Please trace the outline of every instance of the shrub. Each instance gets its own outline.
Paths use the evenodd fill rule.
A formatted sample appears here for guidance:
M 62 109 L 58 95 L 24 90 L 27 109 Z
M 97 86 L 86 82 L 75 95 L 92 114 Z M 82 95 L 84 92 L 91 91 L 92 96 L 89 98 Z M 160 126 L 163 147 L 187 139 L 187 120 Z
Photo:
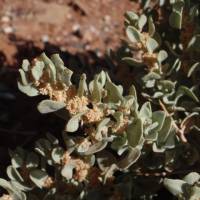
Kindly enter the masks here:
M 65 66 L 58 54 L 54 54 L 49 58 L 43 53 L 31 62 L 23 60 L 18 86 L 21 91 L 29 96 L 43 95 L 48 98 L 39 103 L 38 110 L 43 114 L 53 112 L 66 121 L 66 127 L 62 134 L 62 139 L 58 140 L 55 136 L 49 134 L 35 142 L 34 152 L 29 152 L 19 147 L 14 151 L 10 151 L 11 165 L 6 169 L 10 181 L 0 179 L 0 185 L 8 191 L 8 195 L 3 195 L 1 199 L 31 200 L 42 199 L 46 200 L 53 199 L 92 199 L 95 193 L 96 199 L 152 199 L 162 184 L 174 195 L 181 199 L 200 199 L 199 186 L 199 174 L 191 173 L 185 177 L 183 181 L 170 179 L 170 175 L 199 164 L 199 146 L 192 136 L 200 132 L 199 121 L 200 102 L 199 87 L 199 5 L 197 1 L 175 0 L 170 2 L 160 1 L 156 2 L 142 1 L 144 6 L 141 15 L 129 10 L 125 15 L 125 23 L 127 39 L 121 60 L 134 71 L 133 83 L 128 92 L 124 91 L 123 86 L 114 84 L 106 71 L 102 71 L 96 75 L 92 81 L 88 82 L 85 74 L 80 75 L 79 84 L 74 84 L 71 79 L 73 72 Z M 171 33 L 176 33 L 175 38 Z

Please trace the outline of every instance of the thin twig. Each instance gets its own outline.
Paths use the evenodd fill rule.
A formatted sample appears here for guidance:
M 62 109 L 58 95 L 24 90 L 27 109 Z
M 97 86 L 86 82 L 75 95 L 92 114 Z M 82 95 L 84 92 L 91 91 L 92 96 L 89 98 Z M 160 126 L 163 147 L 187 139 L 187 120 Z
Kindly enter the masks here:
M 200 170 L 198 169 L 194 170 L 196 169 L 192 169 L 187 170 L 182 170 L 170 172 L 166 171 L 158 172 L 135 172 L 134 175 L 139 176 L 151 177 L 149 176 L 157 177 L 164 177 L 172 175 L 187 174 L 191 172 L 192 171 L 196 171 L 194 172 L 200 173 Z
M 184 134 L 185 127 L 182 128 L 182 129 L 178 127 L 174 120 L 173 119 L 172 117 L 172 124 L 176 130 L 176 134 L 178 135 L 182 142 L 186 143 L 187 141 L 187 140 Z M 165 106 L 162 102 L 163 101 L 159 100 L 160 105 L 165 113 L 168 114 L 166 115 L 171 117 L 171 115 L 168 111 Z

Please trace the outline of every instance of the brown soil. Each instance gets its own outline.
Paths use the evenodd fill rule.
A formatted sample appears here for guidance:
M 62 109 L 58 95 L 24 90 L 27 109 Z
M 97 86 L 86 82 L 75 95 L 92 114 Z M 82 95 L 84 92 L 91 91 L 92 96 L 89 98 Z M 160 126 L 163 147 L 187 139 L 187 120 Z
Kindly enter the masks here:
M 0 13 L 1 20 L 0 23 L 0 42 L 1 40 L 0 50 L 5 56 L 7 65 L 19 67 L 15 65 L 19 62 L 19 51 L 19 47 L 30 48 L 27 44 L 32 45 L 40 49 L 44 49 L 47 43 L 59 47 L 60 50 L 67 51 L 71 54 L 83 53 L 87 51 L 94 51 L 98 57 L 102 57 L 107 48 L 115 48 L 119 46 L 120 40 L 123 36 L 123 15 L 126 10 L 137 9 L 138 6 L 128 0 L 55 0 L 17 0 L 1 0 L 0 3 L 1 8 Z M 29 48 L 29 56 L 34 56 L 35 52 L 31 52 Z M 21 55 L 22 59 L 27 56 L 27 52 L 22 52 L 26 54 Z

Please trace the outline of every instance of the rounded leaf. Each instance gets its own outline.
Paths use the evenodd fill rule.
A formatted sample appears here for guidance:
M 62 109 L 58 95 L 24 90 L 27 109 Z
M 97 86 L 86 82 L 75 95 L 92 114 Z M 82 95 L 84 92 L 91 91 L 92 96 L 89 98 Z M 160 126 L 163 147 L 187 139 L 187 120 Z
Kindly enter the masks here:
M 157 41 L 154 39 L 150 37 L 147 39 L 147 40 L 146 44 L 148 52 L 151 53 L 153 53 L 159 45 Z
M 169 116 L 168 115 L 165 119 L 164 123 L 161 129 L 158 133 L 158 137 L 157 142 L 159 147 L 160 145 L 162 146 L 166 141 L 170 133 L 170 131 L 172 127 L 172 118 Z
M 29 70 L 30 62 L 26 59 L 25 58 L 22 62 L 22 69 L 26 72 L 30 71 Z
M 162 50 L 160 51 L 159 52 L 157 58 L 160 64 L 165 60 L 167 59 L 168 55 L 166 51 Z
M 25 85 L 21 84 L 19 81 L 17 82 L 19 90 L 27 95 L 33 97 L 31 96 L 35 96 L 39 95 L 39 94 L 38 90 L 31 85 L 32 84 Z
M 182 23 L 182 13 L 180 12 L 174 11 L 170 14 L 169 19 L 169 23 L 172 27 L 177 29 L 181 29 Z
M 141 151 L 137 148 L 130 148 L 128 151 L 127 156 L 118 162 L 117 165 L 119 168 L 119 169 L 123 170 L 127 169 L 138 160 L 141 154 Z
M 67 164 L 66 166 L 65 164 L 61 171 L 61 175 L 67 179 L 70 180 L 72 178 L 73 174 L 73 169 L 76 167 L 72 164 Z
M 157 132 L 158 131 L 162 128 L 166 117 L 166 113 L 162 111 L 155 111 L 154 113 L 153 111 L 152 118 L 153 123 L 154 122 L 158 122 L 158 126 L 156 128 Z
M 76 115 L 71 118 L 68 122 L 65 129 L 67 132 L 74 132 L 78 130 L 79 126 L 80 117 L 85 113 L 80 113 Z
M 21 77 L 21 81 L 23 85 L 28 85 L 29 84 L 27 79 L 26 74 L 22 69 L 19 69 L 19 72 Z
M 189 173 L 189 174 L 185 176 L 183 180 L 189 184 L 192 185 L 199 181 L 200 179 L 200 174 L 196 172 L 193 172 Z
M 8 166 L 7 169 L 7 174 L 10 179 L 13 180 L 20 182 L 23 182 L 23 179 L 19 172 L 18 173 L 17 169 L 13 168 L 12 166 Z
M 167 189 L 168 190 L 175 196 L 179 196 L 179 195 L 183 194 L 184 190 L 183 192 L 183 185 L 187 183 L 185 181 L 176 179 L 176 180 L 165 178 L 163 184 L 164 182 L 164 185 Z
M 142 30 L 145 25 L 147 21 L 147 17 L 143 14 L 142 14 L 139 19 L 138 21 L 138 25 L 140 32 Z
M 91 155 L 96 153 L 102 150 L 106 147 L 108 142 L 103 140 L 101 141 L 96 143 L 89 147 L 89 149 L 85 152 L 80 153 L 83 155 Z
M 127 131 L 127 135 L 128 143 L 131 147 L 135 147 L 141 144 L 141 142 L 143 138 L 143 127 L 142 120 L 138 118 L 139 119 L 136 119 L 128 126 Z
M 126 30 L 126 33 L 130 41 L 134 43 L 137 42 L 141 42 L 141 35 L 139 31 L 134 27 L 132 26 L 128 26 Z
M 152 17 L 149 17 L 148 20 L 148 32 L 151 37 L 154 35 L 155 31 L 155 25 L 154 25 Z
M 33 66 L 33 68 L 31 70 L 32 75 L 36 82 L 37 81 L 41 78 L 42 74 L 43 76 L 44 62 L 38 61 L 37 61 L 36 62 L 35 66 Z
M 60 163 L 61 160 L 65 151 L 64 150 L 62 147 L 57 147 L 53 149 L 51 154 L 52 158 L 53 159 L 55 163 Z
M 50 100 L 44 100 L 42 101 L 38 104 L 38 108 L 39 112 L 44 114 L 47 113 L 55 112 L 65 107 L 65 103 L 61 102 L 58 102 Z

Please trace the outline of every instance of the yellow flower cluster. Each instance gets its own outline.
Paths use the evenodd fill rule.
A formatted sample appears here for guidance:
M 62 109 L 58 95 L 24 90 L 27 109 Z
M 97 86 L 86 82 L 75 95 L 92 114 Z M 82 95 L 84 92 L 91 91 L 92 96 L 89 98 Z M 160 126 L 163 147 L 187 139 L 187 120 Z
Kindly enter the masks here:
M 90 165 L 89 164 L 84 162 L 83 160 L 79 159 L 76 159 L 74 160 L 75 164 L 76 168 L 75 166 L 75 172 L 74 179 L 80 182 L 84 181 L 86 178 L 88 174 L 90 167 Z
M 146 32 L 144 32 L 140 35 L 142 36 L 141 40 L 142 40 L 141 42 L 137 42 L 135 45 L 137 51 L 140 52 L 138 59 L 140 60 L 141 58 L 141 61 L 151 69 L 155 67 L 155 65 L 157 62 L 157 54 L 155 53 L 150 53 L 148 52 L 146 44 L 149 37 L 150 37 L 148 33 Z M 134 56 L 136 55 L 137 57 L 138 53 L 137 52 Z
M 74 87 L 58 86 L 60 87 L 56 86 L 52 86 L 51 84 L 47 83 L 46 85 L 38 88 L 38 89 L 40 93 L 40 94 L 45 95 L 47 95 L 51 98 L 49 99 L 60 102 L 64 102 L 65 103 L 71 99 L 76 95 L 76 89 Z
M 53 177 L 47 177 L 44 182 L 43 187 L 46 188 L 51 188 L 53 186 L 54 182 L 52 178 Z
M 121 124 L 117 126 L 114 124 L 112 128 L 113 132 L 117 133 L 118 134 L 123 133 L 127 128 L 129 124 L 128 122 L 129 122 L 128 118 L 125 117 L 121 123 L 119 123 Z
M 71 159 L 71 158 L 70 154 L 66 151 L 63 156 L 62 159 L 62 164 L 64 165 L 69 163 Z
M 75 166 L 75 170 L 73 178 L 79 182 L 81 182 L 85 180 L 88 174 L 90 167 L 90 165 L 82 160 L 78 158 L 75 158 L 77 159 L 71 157 L 68 152 L 65 152 L 64 156 L 63 154 L 62 163 L 63 165 L 72 164 Z
M 66 109 L 70 112 L 69 113 L 73 115 L 81 112 L 86 111 L 88 103 L 88 98 L 84 96 L 80 97 L 76 96 L 75 97 L 69 100 L 66 105 Z
M 95 106 L 93 109 L 89 109 L 85 115 L 84 113 L 83 120 L 87 123 L 91 123 L 100 121 L 103 117 L 103 113 L 99 108 Z

